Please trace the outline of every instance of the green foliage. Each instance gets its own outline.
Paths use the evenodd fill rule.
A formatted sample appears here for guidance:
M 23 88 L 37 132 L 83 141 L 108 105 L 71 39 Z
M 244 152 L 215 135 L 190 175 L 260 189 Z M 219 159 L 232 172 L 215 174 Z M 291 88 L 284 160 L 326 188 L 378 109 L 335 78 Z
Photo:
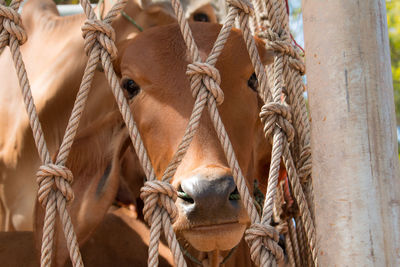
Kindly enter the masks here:
M 388 27 L 389 37 L 391 56 L 392 69 L 393 81 L 395 103 L 396 111 L 397 125 L 400 125 L 400 0 L 387 0 L 386 3 L 387 13 Z

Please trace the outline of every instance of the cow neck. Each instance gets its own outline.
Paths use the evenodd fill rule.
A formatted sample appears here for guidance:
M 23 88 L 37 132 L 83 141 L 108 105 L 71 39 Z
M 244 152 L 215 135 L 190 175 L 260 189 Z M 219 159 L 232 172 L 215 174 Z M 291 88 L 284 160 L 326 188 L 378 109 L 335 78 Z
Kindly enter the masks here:
M 200 266 L 208 267 L 221 266 L 225 264 L 230 258 L 233 255 L 239 244 L 237 245 L 231 249 L 225 257 L 222 257 L 219 250 L 214 251 L 210 252 L 207 253 L 207 258 L 200 260 L 194 256 L 186 249 L 180 245 L 180 247 L 184 255 L 191 261 L 196 264 Z M 203 253 L 205 252 L 199 252 L 201 253 L 199 254 Z

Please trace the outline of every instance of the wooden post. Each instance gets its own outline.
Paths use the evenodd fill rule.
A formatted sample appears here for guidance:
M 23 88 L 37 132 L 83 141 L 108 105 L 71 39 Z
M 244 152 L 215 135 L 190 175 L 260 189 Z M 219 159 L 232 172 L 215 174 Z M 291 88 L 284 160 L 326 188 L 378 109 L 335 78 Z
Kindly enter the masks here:
M 303 12 L 308 92 L 312 124 L 313 179 L 316 209 L 316 223 L 319 246 L 319 261 L 321 266 L 400 266 L 400 184 L 395 115 L 385 4 L 385 0 L 303 0 Z

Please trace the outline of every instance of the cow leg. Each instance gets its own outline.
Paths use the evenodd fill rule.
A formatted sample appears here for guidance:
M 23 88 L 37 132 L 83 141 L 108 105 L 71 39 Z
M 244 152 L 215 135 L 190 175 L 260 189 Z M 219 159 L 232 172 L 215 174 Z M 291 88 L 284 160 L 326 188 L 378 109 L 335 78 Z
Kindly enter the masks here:
M 0 231 L 9 231 L 10 219 L 10 215 L 9 211 L 6 207 L 4 201 L 4 186 L 2 185 L 0 185 Z
M 12 208 L 5 203 L 7 203 L 5 194 L 4 189 L 4 185 L 2 185 L 0 189 L 0 231 L 16 231 L 15 226 L 13 222 L 13 218 L 12 214 L 15 214 L 11 212 Z

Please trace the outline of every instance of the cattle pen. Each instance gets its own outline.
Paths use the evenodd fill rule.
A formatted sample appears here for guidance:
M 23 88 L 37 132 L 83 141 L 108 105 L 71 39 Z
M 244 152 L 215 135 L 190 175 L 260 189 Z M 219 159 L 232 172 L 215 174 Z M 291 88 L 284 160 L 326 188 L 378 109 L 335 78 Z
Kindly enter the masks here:
M 187 54 L 185 77 L 194 103 L 179 142 L 161 172 L 146 142 L 146 137 L 134 115 L 131 101 L 138 92 L 124 92 L 125 81 L 120 84 L 122 65 L 118 49 L 119 33 L 113 22 L 135 20 L 132 3 L 140 2 L 144 11 L 139 16 L 153 16 L 143 7 L 152 7 L 150 1 L 123 0 L 103 1 L 97 7 L 86 0 L 80 0 L 84 16 L 82 47 L 88 55 L 81 74 L 82 81 L 71 104 L 72 113 L 66 123 L 54 156 L 48 147 L 31 89 L 29 67 L 25 71 L 23 43 L 29 43 L 30 34 L 25 32 L 24 17 L 18 13 L 22 0 L 13 0 L 8 4 L 0 0 L 0 55 L 9 46 L 16 71 L 38 156 L 39 169 L 36 174 L 38 189 L 33 231 L 41 266 L 65 266 L 55 257 L 62 255 L 69 258 L 73 266 L 85 266 L 85 255 L 80 252 L 84 237 L 76 223 L 82 214 L 75 212 L 71 203 L 83 200 L 82 188 L 74 189 L 74 182 L 82 180 L 68 164 L 69 152 L 74 150 L 74 139 L 80 137 L 79 125 L 96 71 L 106 78 L 108 89 L 113 94 L 121 123 L 118 127 L 127 130 L 118 149 L 130 146 L 145 177 L 139 193 L 143 201 L 142 214 L 149 227 L 139 226 L 149 232 L 147 265 L 152 266 L 162 265 L 159 248 L 164 246 L 160 236 L 165 234 L 165 243 L 170 249 L 173 266 L 248 266 L 234 263 L 242 249 L 238 243 L 223 252 L 215 248 L 211 251 L 190 252 L 180 235 L 174 228 L 184 210 L 179 201 L 194 202 L 182 186 L 174 186 L 174 178 L 204 122 L 202 116 L 209 118 L 209 129 L 214 132 L 236 188 L 229 195 L 229 201 L 241 201 L 248 218 L 242 239 L 247 245 L 243 251 L 256 266 L 400 266 L 400 175 L 385 0 L 341 0 L 335 1 L 303 0 L 302 7 L 304 26 L 305 56 L 301 52 L 290 33 L 289 24 L 288 0 L 238 0 L 214 1 L 220 15 L 225 14 L 216 38 L 205 57 L 201 45 L 196 44 L 197 29 L 212 29 L 187 23 L 190 16 L 185 13 L 187 2 L 179 0 L 167 1 L 172 10 L 167 17 L 177 22 Z M 257 187 L 261 180 L 250 185 L 234 140 L 224 118 L 223 107 L 231 101 L 217 65 L 225 45 L 232 49 L 228 38 L 233 27 L 240 28 L 243 44 L 258 85 L 254 90 L 260 105 L 257 116 L 262 126 L 262 137 L 271 145 L 264 186 Z M 273 64 L 266 65 L 263 58 L 271 51 Z M 147 30 L 136 27 L 135 36 L 145 36 Z M 115 171 L 108 164 L 101 179 Z M 120 150 L 112 151 L 113 156 L 122 161 Z M 33 2 L 48 4 L 49 0 L 27 0 Z M 104 216 L 115 197 L 102 211 Z M 128 80 L 134 89 L 140 86 Z M 6 208 L 0 203 L 0 214 Z M 7 190 L 1 182 L 0 190 Z M 303 76 L 307 71 L 305 86 Z M 120 140 L 114 137 L 110 143 Z M 309 97 L 304 98 L 304 89 Z M 251 88 L 251 78 L 247 82 Z

